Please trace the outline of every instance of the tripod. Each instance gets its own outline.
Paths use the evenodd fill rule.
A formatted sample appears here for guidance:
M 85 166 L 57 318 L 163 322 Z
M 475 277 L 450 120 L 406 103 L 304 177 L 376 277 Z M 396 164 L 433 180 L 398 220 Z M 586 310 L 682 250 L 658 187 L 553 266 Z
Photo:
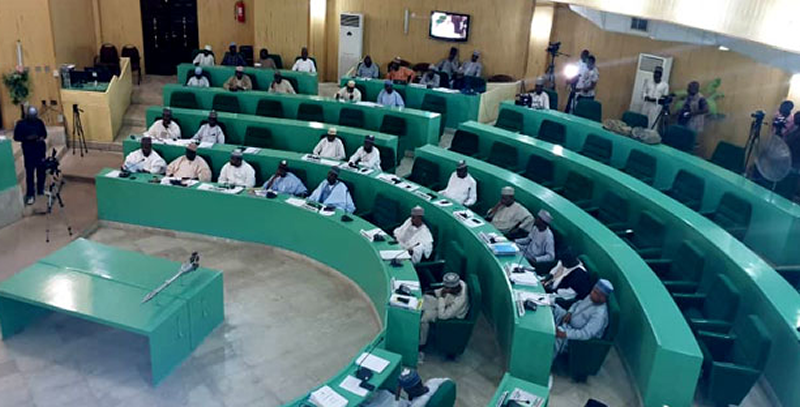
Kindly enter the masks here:
M 548 54 L 550 55 L 550 59 L 545 75 L 545 79 L 547 83 L 547 88 L 551 90 L 555 90 L 556 86 L 555 67 L 555 61 L 558 56 L 565 56 L 569 57 L 569 55 L 556 51 L 552 52 L 548 48 Z
M 70 143 L 72 146 L 72 152 L 74 156 L 77 147 L 80 151 L 80 156 L 83 157 L 84 153 L 88 154 L 88 149 L 83 128 L 80 114 L 84 111 L 80 109 L 77 104 L 73 104 L 73 125 L 71 135 Z
M 65 211 L 65 206 L 61 194 L 65 182 L 58 169 L 53 169 L 50 173 L 51 181 L 45 194 L 47 198 L 46 225 L 46 243 L 49 243 L 51 216 L 53 212 L 54 204 L 58 203 L 60 209 L 59 212 L 65 223 L 69 236 L 72 237 L 72 230 L 69 219 Z
M 670 104 L 664 104 L 656 119 L 651 127 L 651 130 L 655 130 L 661 135 L 665 134 L 665 130 L 667 126 L 670 115 Z
M 745 146 L 745 156 L 744 167 L 746 172 L 749 166 L 750 160 L 754 151 L 760 142 L 760 134 L 761 128 L 763 121 L 764 116 L 762 112 L 757 112 L 752 115 L 753 119 L 750 129 L 748 140 Z

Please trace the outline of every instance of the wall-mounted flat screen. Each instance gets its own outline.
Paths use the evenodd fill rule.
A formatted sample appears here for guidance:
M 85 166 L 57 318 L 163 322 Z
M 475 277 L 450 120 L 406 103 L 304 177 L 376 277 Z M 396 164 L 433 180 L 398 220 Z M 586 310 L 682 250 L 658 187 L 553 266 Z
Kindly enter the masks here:
M 470 24 L 470 15 L 440 11 L 431 11 L 430 28 L 429 35 L 431 38 L 449 41 L 464 42 L 468 40 Z

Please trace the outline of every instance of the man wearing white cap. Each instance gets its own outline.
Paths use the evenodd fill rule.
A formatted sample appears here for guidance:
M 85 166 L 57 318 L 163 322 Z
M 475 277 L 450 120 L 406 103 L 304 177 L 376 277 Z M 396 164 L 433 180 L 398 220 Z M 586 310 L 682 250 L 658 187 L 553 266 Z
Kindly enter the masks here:
M 377 99 L 377 103 L 384 106 L 395 107 L 405 107 L 404 102 L 402 97 L 393 88 L 393 84 L 391 80 L 384 80 L 384 89 L 379 92 Z
M 566 311 L 558 305 L 553 306 L 556 329 L 556 337 L 553 357 L 554 359 L 560 354 L 567 352 L 568 340 L 587 340 L 595 338 L 602 338 L 605 330 L 608 325 L 608 312 L 606 303 L 609 295 L 613 292 L 613 286 L 608 280 L 600 279 L 595 285 L 589 295 L 574 304 Z
M 210 86 L 208 79 L 203 74 L 203 70 L 201 67 L 197 66 L 194 71 L 194 75 L 187 81 L 186 86 L 191 87 L 204 87 L 206 88 Z
M 189 143 L 186 148 L 185 155 L 177 158 L 168 165 L 165 176 L 186 179 L 192 179 L 207 182 L 211 181 L 212 176 L 211 169 L 203 158 L 197 156 L 197 144 Z
M 343 143 L 337 136 L 337 132 L 336 128 L 332 127 L 328 129 L 326 136 L 321 139 L 315 147 L 312 152 L 315 155 L 323 158 L 327 158 L 337 160 L 341 160 L 345 159 L 346 155 Z
M 471 59 L 460 66 L 458 72 L 464 76 L 481 77 L 482 71 L 482 64 L 479 60 L 480 55 L 480 51 L 476 50 L 472 54 Z
M 380 153 L 377 147 L 374 146 L 375 139 L 374 135 L 367 135 L 364 141 L 364 145 L 358 148 L 356 152 L 350 157 L 348 164 L 352 167 L 362 166 L 363 167 L 376 170 L 381 170 L 381 166 Z
M 287 160 L 282 160 L 279 164 L 275 174 L 271 176 L 263 186 L 264 190 L 271 190 L 278 193 L 284 193 L 299 196 L 305 196 L 308 192 L 306 187 L 300 179 L 296 175 L 289 171 Z
M 340 169 L 337 167 L 332 167 L 329 171 L 326 179 L 321 182 L 308 199 L 309 200 L 340 209 L 348 213 L 353 213 L 356 209 L 347 185 L 338 180 Z
M 202 124 L 198 130 L 191 139 L 199 143 L 225 144 L 225 136 L 221 128 L 218 123 L 218 116 L 216 111 L 211 110 L 206 123 Z
M 438 320 L 457 319 L 463 319 L 468 315 L 469 309 L 469 303 L 467 286 L 459 277 L 456 273 L 449 272 L 443 276 L 443 287 L 433 291 L 433 295 L 429 294 L 425 294 L 423 301 L 422 314 L 420 320 L 420 346 L 426 345 L 430 323 Z
M 167 165 L 164 159 L 156 152 L 152 148 L 152 139 L 144 136 L 141 140 L 140 148 L 127 155 L 122 168 L 127 171 L 132 172 L 138 172 L 156 174 L 164 174 Z
M 534 219 L 531 213 L 524 207 L 515 201 L 515 193 L 514 188 L 508 186 L 501 189 L 501 200 L 492 208 L 488 212 L 485 218 L 503 234 L 510 235 L 527 232 L 531 229 Z
M 430 256 L 432 252 L 434 240 L 427 226 L 423 221 L 424 213 L 424 209 L 419 206 L 415 206 L 411 211 L 411 216 L 400 226 L 396 228 L 393 232 L 394 237 L 402 248 L 407 250 L 411 256 L 411 260 L 415 264 Z
M 251 188 L 255 186 L 255 172 L 252 166 L 243 160 L 243 153 L 241 149 L 236 149 L 231 152 L 230 161 L 222 167 L 218 181 L 221 184 L 225 184 L 243 187 L 247 188 Z
M 215 66 L 215 60 L 211 45 L 205 45 L 204 49 L 199 51 L 193 60 L 193 64 L 197 66 Z
M 553 234 L 548 225 L 552 222 L 552 216 L 548 211 L 541 209 L 534 218 L 534 224 L 527 237 L 515 240 L 520 249 L 527 260 L 532 263 L 536 263 L 549 262 L 555 260 L 554 239 Z
M 224 83 L 223 88 L 230 91 L 244 91 L 251 90 L 253 87 L 252 82 L 249 76 L 244 74 L 244 66 L 237 66 L 235 70 L 235 74 L 232 76 Z
M 461 160 L 458 165 L 455 172 L 451 174 L 445 189 L 438 192 L 456 202 L 468 207 L 474 205 L 477 200 L 477 184 L 473 177 L 468 174 L 468 169 L 465 161 Z
M 341 88 L 335 95 L 335 99 L 337 100 L 354 103 L 360 102 L 362 99 L 362 95 L 359 89 L 355 87 L 356 84 L 354 80 L 349 80 L 346 85 L 346 86 Z
M 288 80 L 284 80 L 280 71 L 276 70 L 274 74 L 273 81 L 269 89 L 269 93 L 284 94 L 296 94 L 296 92 L 291 84 Z
M 154 122 L 146 132 L 144 132 L 144 136 L 159 139 L 181 139 L 181 129 L 179 125 L 172 120 L 172 112 L 170 108 L 165 107 L 162 112 L 162 117 Z
M 529 94 L 531 98 L 531 108 L 538 110 L 550 110 L 550 102 L 548 93 L 544 91 L 545 78 L 541 76 L 536 79 L 534 91 Z
M 429 88 L 436 88 L 440 86 L 440 75 L 436 71 L 436 65 L 430 64 L 424 75 L 420 78 L 420 84 Z
M 429 401 L 443 384 L 452 379 L 446 378 L 431 378 L 423 383 L 422 379 L 417 371 L 407 368 L 403 368 L 398 378 L 398 387 L 395 393 L 386 389 L 376 390 L 363 406 L 367 407 L 426 407 Z M 401 398 L 400 390 L 404 391 L 408 398 L 407 400 Z

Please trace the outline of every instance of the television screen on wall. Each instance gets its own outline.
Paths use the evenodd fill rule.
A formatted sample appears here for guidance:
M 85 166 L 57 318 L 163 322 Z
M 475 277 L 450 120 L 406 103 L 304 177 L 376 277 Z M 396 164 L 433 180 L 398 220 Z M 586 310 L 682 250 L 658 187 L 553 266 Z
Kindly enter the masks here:
M 431 11 L 429 36 L 432 38 L 449 41 L 464 42 L 468 40 L 470 24 L 470 15 L 439 11 Z

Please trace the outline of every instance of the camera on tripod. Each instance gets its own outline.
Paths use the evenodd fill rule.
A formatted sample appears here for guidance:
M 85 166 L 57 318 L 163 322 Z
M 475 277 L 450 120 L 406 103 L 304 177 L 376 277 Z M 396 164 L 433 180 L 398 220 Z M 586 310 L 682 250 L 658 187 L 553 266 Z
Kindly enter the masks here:
M 659 99 L 658 99 L 657 103 L 662 106 L 669 106 L 674 100 L 674 94 L 669 94 L 665 96 Z
M 766 113 L 762 110 L 758 110 L 750 114 L 752 118 L 757 120 L 758 121 L 763 121 L 763 120 L 765 117 Z
M 560 48 L 561 46 L 561 42 L 550 42 L 546 50 L 549 53 L 553 55 L 559 55 Z
M 60 163 L 56 155 L 56 149 L 53 149 L 51 155 L 45 158 L 42 165 L 45 171 L 51 175 L 56 176 L 60 174 Z

